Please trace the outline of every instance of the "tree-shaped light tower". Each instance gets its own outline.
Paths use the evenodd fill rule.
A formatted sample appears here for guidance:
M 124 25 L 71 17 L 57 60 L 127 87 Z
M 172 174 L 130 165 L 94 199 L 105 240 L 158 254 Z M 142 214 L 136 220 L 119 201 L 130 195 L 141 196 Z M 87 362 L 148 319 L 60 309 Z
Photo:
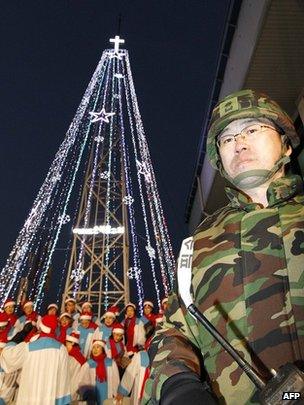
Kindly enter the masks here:
M 117 36 L 109 41 L 114 42 L 114 49 L 105 50 L 86 91 L 80 105 L 36 198 L 32 208 L 0 275 L 0 298 L 2 303 L 9 296 L 16 296 L 20 288 L 20 280 L 26 280 L 27 295 L 34 299 L 38 309 L 46 298 L 48 279 L 57 279 L 57 297 L 73 296 L 80 301 L 90 300 L 99 316 L 102 309 L 114 304 L 124 304 L 130 300 L 130 288 L 135 291 L 140 309 L 145 296 L 152 297 L 160 304 L 161 297 L 167 294 L 173 282 L 174 258 L 147 142 L 139 109 L 129 61 L 128 50 L 118 48 L 124 41 Z M 59 246 L 68 234 L 72 235 L 65 256 Z

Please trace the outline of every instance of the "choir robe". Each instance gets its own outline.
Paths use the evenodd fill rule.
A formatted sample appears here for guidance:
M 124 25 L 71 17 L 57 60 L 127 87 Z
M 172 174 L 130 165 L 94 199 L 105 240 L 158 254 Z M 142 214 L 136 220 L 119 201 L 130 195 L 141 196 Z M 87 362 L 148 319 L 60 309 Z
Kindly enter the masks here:
M 113 326 L 108 327 L 103 323 L 94 331 L 93 340 L 103 340 L 106 342 L 108 341 L 112 333 Z
M 92 341 L 95 330 L 94 328 L 85 328 L 79 324 L 77 330 L 80 333 L 79 342 L 80 349 L 84 357 L 88 358 L 90 354 L 92 345 Z
M 139 405 L 143 391 L 143 386 L 148 376 L 149 368 L 149 357 L 147 352 L 144 350 L 137 353 L 135 353 L 130 363 L 126 369 L 123 376 L 118 389 L 118 393 L 126 397 L 131 393 L 131 405 Z
M 66 348 L 56 340 L 48 337 L 42 337 L 30 343 L 21 342 L 18 346 L 12 342 L 8 343 L 2 352 L 0 359 L 0 366 L 8 373 L 21 369 L 18 394 L 17 398 L 16 405 L 62 405 L 69 404 L 71 400 L 70 391 L 70 383 L 68 365 L 68 356 Z
M 78 391 L 79 385 L 79 379 L 80 375 L 81 365 L 74 357 L 70 356 L 69 357 L 69 369 L 70 383 L 71 397 L 73 402 L 74 400 L 76 404 L 79 397 Z
M 17 371 L 10 373 L 5 373 L 3 369 L 1 367 L 0 369 L 0 405 L 4 405 L 11 404 L 15 394 L 15 392 L 17 388 L 17 379 L 18 373 Z
M 117 366 L 114 360 L 105 357 L 106 377 L 106 381 L 102 382 L 98 381 L 96 377 L 96 371 L 97 363 L 92 359 L 88 360 L 81 368 L 79 380 L 79 390 L 81 398 L 85 399 L 89 397 L 91 399 L 95 398 L 97 405 L 102 405 L 104 400 L 109 398 L 111 399 L 116 396 L 119 383 L 119 374 Z

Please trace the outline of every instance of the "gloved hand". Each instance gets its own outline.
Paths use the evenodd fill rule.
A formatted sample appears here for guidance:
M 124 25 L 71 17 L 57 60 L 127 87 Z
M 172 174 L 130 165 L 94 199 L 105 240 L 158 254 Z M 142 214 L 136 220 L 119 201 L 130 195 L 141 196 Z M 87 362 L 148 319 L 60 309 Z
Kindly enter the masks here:
M 203 405 L 201 404 L 215 405 L 218 403 L 217 401 L 209 389 L 207 382 L 201 382 L 198 375 L 190 371 L 177 374 L 169 378 L 164 384 L 161 391 L 160 405 L 184 405 L 191 402 L 191 405 Z

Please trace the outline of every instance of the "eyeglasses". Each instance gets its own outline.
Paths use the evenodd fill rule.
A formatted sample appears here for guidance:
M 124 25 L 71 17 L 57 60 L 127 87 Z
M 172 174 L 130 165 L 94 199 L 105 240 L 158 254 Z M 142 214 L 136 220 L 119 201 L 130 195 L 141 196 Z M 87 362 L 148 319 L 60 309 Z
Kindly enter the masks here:
M 264 128 L 273 130 L 277 130 L 273 127 L 267 125 L 261 124 L 254 124 L 246 127 L 240 132 L 234 135 L 232 134 L 227 134 L 219 137 L 216 142 L 216 145 L 221 149 L 225 148 L 230 145 L 231 147 L 236 141 L 236 137 L 240 136 L 244 139 L 248 139 L 253 140 L 258 133 L 265 131 L 265 129 Z

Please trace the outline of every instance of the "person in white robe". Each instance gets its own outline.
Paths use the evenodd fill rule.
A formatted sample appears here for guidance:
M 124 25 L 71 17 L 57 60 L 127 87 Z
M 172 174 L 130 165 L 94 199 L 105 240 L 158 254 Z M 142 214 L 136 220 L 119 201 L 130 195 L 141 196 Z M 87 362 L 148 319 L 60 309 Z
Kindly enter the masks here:
M 142 320 L 136 317 L 136 305 L 130 302 L 126 305 L 125 314 L 125 318 L 122 323 L 124 327 L 125 331 L 125 342 L 127 351 L 129 356 L 131 356 L 144 346 L 146 338 L 145 337 L 145 329 Z
M 112 306 L 114 307 L 111 307 L 106 311 L 102 317 L 103 322 L 100 325 L 95 331 L 93 336 L 93 340 L 103 340 L 107 342 L 112 334 L 113 327 L 115 323 L 117 314 L 118 314 L 116 306 Z
M 21 369 L 20 376 L 19 387 L 16 405 L 64 405 L 69 404 L 71 400 L 70 391 L 68 362 L 68 354 L 65 346 L 56 340 L 55 331 L 57 324 L 57 318 L 53 315 L 45 315 L 40 322 L 41 333 L 35 336 L 36 340 L 32 341 L 28 343 L 22 342 L 16 345 L 14 342 L 9 342 L 4 348 L 0 357 L 0 366 L 7 374 Z
M 91 357 L 82 367 L 80 373 L 79 392 L 82 400 L 92 401 L 96 401 L 97 405 L 102 405 L 104 400 L 115 398 L 119 382 L 119 375 L 117 366 L 114 360 L 106 357 L 105 352 L 105 342 L 100 340 L 95 340 L 93 343 Z
M 79 340 L 79 344 L 81 351 L 86 358 L 89 358 L 92 346 L 93 337 L 96 327 L 94 328 L 91 321 L 92 319 L 92 315 L 84 313 L 80 315 L 79 319 L 79 323 L 77 329 L 80 335 Z
M 131 362 L 127 367 L 123 375 L 122 379 L 118 388 L 118 394 L 116 397 L 117 401 L 121 401 L 123 397 L 127 397 L 131 394 L 131 405 L 139 405 L 143 394 L 144 386 L 145 382 L 149 376 L 149 357 L 147 351 L 143 350 L 133 355 Z

